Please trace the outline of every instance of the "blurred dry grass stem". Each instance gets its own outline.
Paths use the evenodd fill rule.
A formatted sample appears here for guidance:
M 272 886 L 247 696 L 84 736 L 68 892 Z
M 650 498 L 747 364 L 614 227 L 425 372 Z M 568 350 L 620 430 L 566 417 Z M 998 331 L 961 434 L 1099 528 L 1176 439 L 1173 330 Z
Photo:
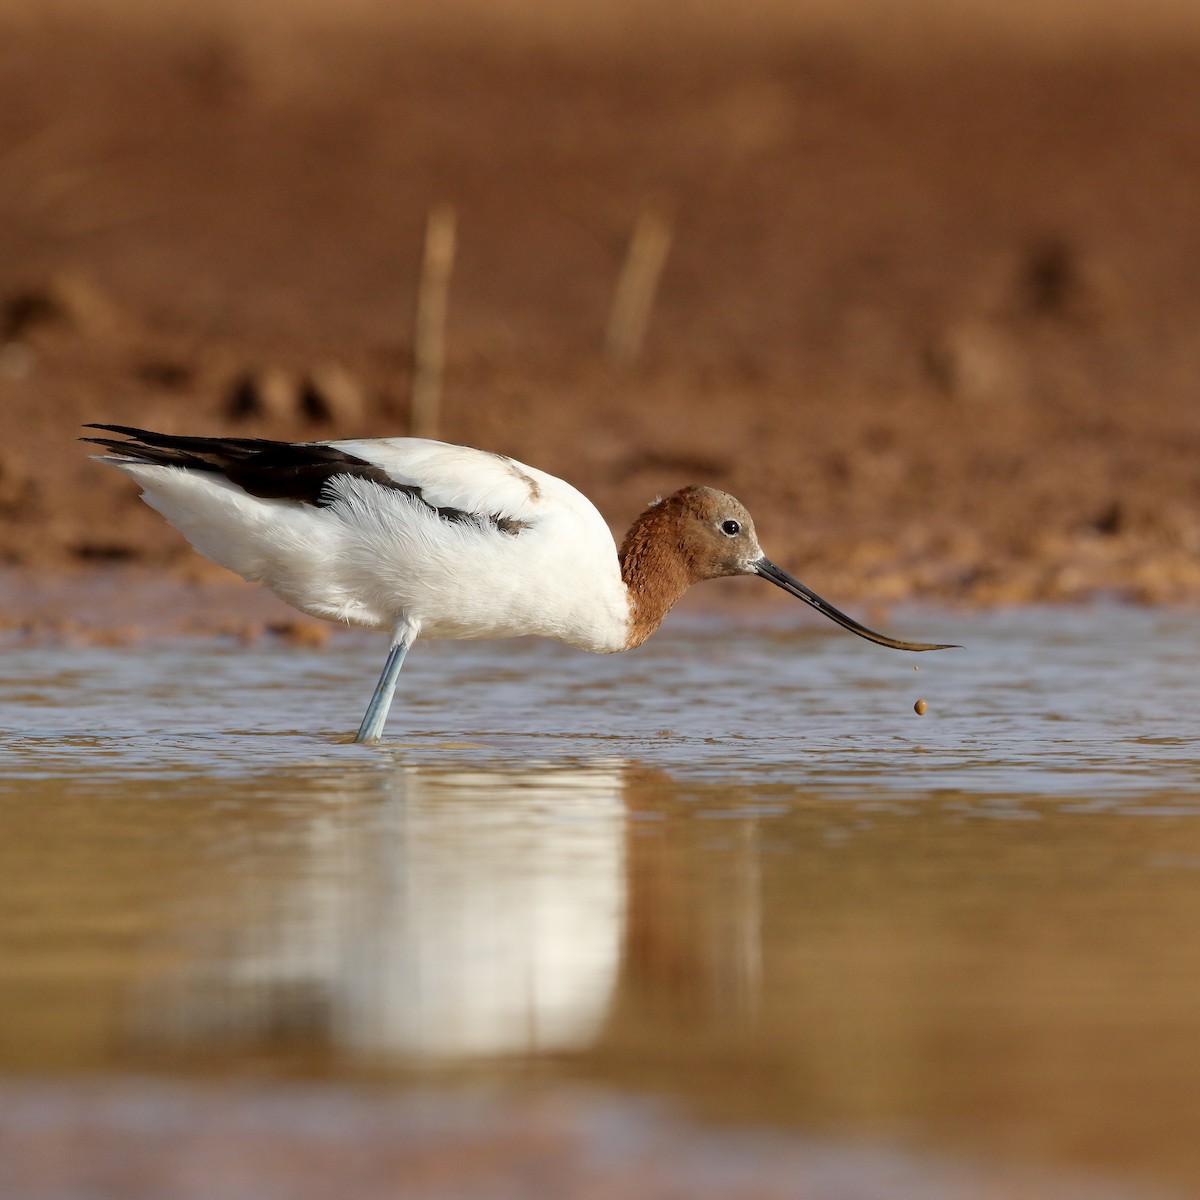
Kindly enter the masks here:
M 449 284 L 456 250 L 456 216 L 453 207 L 442 205 L 430 211 L 427 221 L 422 266 L 417 298 L 413 350 L 413 374 L 410 413 L 411 436 L 435 438 L 438 432 L 445 353 L 445 329 Z
M 672 228 L 670 219 L 659 209 L 646 208 L 636 222 L 615 292 L 607 330 L 606 349 L 608 359 L 615 367 L 631 367 L 640 356 L 661 274 L 671 244 Z

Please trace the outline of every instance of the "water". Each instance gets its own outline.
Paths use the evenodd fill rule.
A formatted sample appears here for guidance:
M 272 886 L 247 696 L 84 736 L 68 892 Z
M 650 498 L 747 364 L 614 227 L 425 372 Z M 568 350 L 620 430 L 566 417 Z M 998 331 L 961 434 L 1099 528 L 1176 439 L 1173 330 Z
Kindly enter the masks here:
M 895 633 L 964 642 L 965 651 L 903 656 L 786 619 L 680 616 L 636 655 L 596 658 L 545 643 L 419 644 L 406 664 L 386 746 L 348 745 L 383 659 L 379 639 L 346 637 L 324 651 L 183 641 L 118 648 L 10 649 L 0 711 L 0 1072 L 310 1081 L 395 1088 L 594 1088 L 620 1105 L 666 1097 L 705 1122 L 800 1132 L 825 1146 L 890 1147 L 990 1164 L 1049 1164 L 1103 1180 L 1200 1187 L 1200 733 L 1194 716 L 1200 642 L 1194 613 L 1101 608 L 962 615 L 899 613 Z

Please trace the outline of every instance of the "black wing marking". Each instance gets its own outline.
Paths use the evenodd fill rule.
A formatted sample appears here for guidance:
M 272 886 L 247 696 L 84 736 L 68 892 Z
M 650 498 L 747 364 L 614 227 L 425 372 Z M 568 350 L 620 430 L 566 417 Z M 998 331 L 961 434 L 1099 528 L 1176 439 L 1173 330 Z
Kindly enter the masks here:
M 255 438 L 212 438 L 164 434 L 123 425 L 89 423 L 86 427 L 121 434 L 130 440 L 99 438 L 80 439 L 103 447 L 124 458 L 153 465 L 168 466 L 222 475 L 247 493 L 260 498 L 291 500 L 323 508 L 335 502 L 327 486 L 335 477 L 351 476 L 412 497 L 448 522 L 459 524 L 474 523 L 513 536 L 530 527 L 528 522 L 499 514 L 474 513 L 459 508 L 430 505 L 419 486 L 397 482 L 381 467 L 335 447 L 319 443 L 294 443 Z

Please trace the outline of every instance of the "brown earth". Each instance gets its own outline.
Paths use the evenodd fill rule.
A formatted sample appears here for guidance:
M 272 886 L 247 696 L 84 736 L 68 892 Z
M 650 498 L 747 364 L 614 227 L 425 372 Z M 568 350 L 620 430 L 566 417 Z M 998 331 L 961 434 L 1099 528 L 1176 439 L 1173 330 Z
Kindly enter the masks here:
M 1047 29 L 1032 7 L 1010 28 L 939 25 L 903 25 L 882 2 L 840 24 L 820 7 L 749 5 L 754 21 L 678 3 L 639 23 L 635 8 L 560 10 L 546 30 L 520 5 L 415 6 L 403 20 L 360 0 L 336 26 L 279 0 L 250 18 L 235 5 L 196 19 L 170 4 L 101 18 L 92 6 L 10 7 L 0 24 L 0 561 L 35 572 L 130 563 L 210 577 L 175 533 L 73 440 L 84 421 L 124 422 L 183 432 L 306 438 L 407 433 L 412 319 L 425 216 L 444 203 L 458 216 L 441 437 L 499 450 L 569 478 L 620 528 L 653 496 L 690 481 L 735 492 L 755 513 L 767 552 L 831 598 L 986 603 L 1117 595 L 1147 602 L 1200 600 L 1200 219 L 1200 30 L 1151 20 L 1142 28 Z M 673 236 L 643 355 L 631 370 L 605 362 L 603 330 L 632 227 L 646 210 L 669 216 Z

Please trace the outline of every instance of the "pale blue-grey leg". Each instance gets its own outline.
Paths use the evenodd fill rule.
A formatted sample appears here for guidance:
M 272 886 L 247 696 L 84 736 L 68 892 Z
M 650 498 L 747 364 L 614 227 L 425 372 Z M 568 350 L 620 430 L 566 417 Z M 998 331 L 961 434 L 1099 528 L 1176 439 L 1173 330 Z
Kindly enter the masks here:
M 399 673 L 412 638 L 412 634 L 406 634 L 394 642 L 390 650 L 383 670 L 355 739 L 355 743 L 368 743 L 376 741 L 383 731 L 393 697 Z

